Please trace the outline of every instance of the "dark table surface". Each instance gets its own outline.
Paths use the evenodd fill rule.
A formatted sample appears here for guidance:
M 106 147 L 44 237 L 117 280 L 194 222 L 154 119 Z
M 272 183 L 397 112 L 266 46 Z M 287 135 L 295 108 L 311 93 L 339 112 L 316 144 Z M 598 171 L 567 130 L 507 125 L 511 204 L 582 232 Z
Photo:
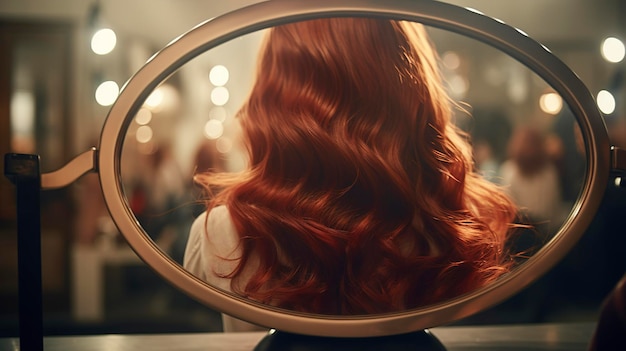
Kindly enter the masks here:
M 587 350 L 595 325 L 591 323 L 539 324 L 519 325 L 436 327 L 429 331 L 438 338 L 448 351 L 475 351 L 504 350 L 508 351 L 545 350 L 579 351 Z M 259 332 L 251 333 L 203 333 L 179 334 L 112 335 L 74 336 L 53 336 L 44 338 L 44 351 L 130 351 L 142 350 L 161 351 L 201 351 L 209 350 L 222 351 L 252 351 L 267 333 Z M 0 351 L 19 350 L 19 338 L 0 338 Z M 332 347 L 325 350 L 330 351 Z

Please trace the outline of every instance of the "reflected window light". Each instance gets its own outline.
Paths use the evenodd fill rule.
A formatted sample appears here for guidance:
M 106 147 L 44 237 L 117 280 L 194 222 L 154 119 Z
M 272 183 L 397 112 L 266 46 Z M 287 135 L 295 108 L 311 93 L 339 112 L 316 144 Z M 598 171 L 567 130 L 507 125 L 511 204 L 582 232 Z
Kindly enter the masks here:
M 149 124 L 152 118 L 152 113 L 149 109 L 145 108 L 140 108 L 135 117 L 135 122 L 140 125 L 145 125 Z
M 601 90 L 597 95 L 597 103 L 598 107 L 602 113 L 607 114 L 611 114 L 615 111 L 616 105 L 616 101 L 614 96 L 609 91 L 605 90 Z
M 225 66 L 221 65 L 217 65 L 213 67 L 212 67 L 209 74 L 209 79 L 211 83 L 212 84 L 217 87 L 219 87 L 223 86 L 228 82 L 229 78 L 229 71 Z
M 217 151 L 223 154 L 229 153 L 232 149 L 233 144 L 230 138 L 224 137 L 220 137 L 216 142 L 216 147 Z
M 461 61 L 459 56 L 456 52 L 450 51 L 448 51 L 443 54 L 442 59 L 443 63 L 445 67 L 451 70 L 455 70 L 459 68 L 460 66 Z
M 113 81 L 107 81 L 100 84 L 97 88 L 95 94 L 95 98 L 98 104 L 102 106 L 109 106 L 113 104 L 117 98 L 119 93 L 119 87 L 117 83 Z
M 115 32 L 111 29 L 105 28 L 99 30 L 92 36 L 91 43 L 91 48 L 93 52 L 99 55 L 105 55 L 111 52 L 115 47 L 117 42 L 117 38 Z
M 626 48 L 623 42 L 617 38 L 613 37 L 609 37 L 604 40 L 601 47 L 601 53 L 604 59 L 609 62 L 614 63 L 618 63 L 622 61 L 626 55 Z
M 465 7 L 466 10 L 482 15 L 484 15 L 484 13 L 474 8 L 469 7 Z
M 153 131 L 151 127 L 144 125 L 138 128 L 135 135 L 136 139 L 139 143 L 147 143 L 151 141 L 153 136 Z
M 549 53 L 553 53 L 552 52 L 548 47 L 543 44 L 540 44 L 543 49 Z
M 224 129 L 223 125 L 220 121 L 211 119 L 205 125 L 204 129 L 204 133 L 207 138 L 212 140 L 220 138 L 223 134 Z
M 528 34 L 522 30 L 518 28 L 515 27 L 514 29 L 521 34 L 527 37 L 528 37 Z
M 621 185 L 622 178 L 618 176 L 618 178 L 617 176 L 614 180 L 614 185 L 618 187 L 622 186 Z
M 226 104 L 229 100 L 229 92 L 227 88 L 223 87 L 215 87 L 211 92 L 211 101 L 214 105 L 218 106 L 222 106 Z
M 209 112 L 209 118 L 223 122 L 226 120 L 228 114 L 225 108 L 220 106 L 216 106 L 216 107 L 211 108 Z
M 560 95 L 556 93 L 547 93 L 540 96 L 539 104 L 542 111 L 548 114 L 555 115 L 559 113 L 562 109 L 563 103 L 562 99 Z

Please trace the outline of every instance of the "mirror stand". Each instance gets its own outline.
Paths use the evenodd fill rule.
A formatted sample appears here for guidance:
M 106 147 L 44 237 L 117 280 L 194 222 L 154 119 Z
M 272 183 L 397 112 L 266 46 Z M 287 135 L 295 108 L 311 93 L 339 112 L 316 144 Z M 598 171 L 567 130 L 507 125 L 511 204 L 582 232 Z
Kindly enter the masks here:
M 331 351 L 338 350 L 347 351 L 400 350 L 431 351 L 446 351 L 446 349 L 440 341 L 431 333 L 427 329 L 419 331 L 405 334 L 383 336 L 379 337 L 362 337 L 358 338 L 336 337 L 322 337 L 288 333 L 273 330 L 265 336 L 255 348 L 254 351 L 272 351 L 277 350 L 296 351 Z
M 18 261 L 19 339 L 21 351 L 43 351 L 43 311 L 42 288 L 41 241 L 40 196 L 41 186 L 41 176 L 39 164 L 39 155 L 5 153 L 4 166 L 4 174 L 16 187 L 17 223 Z
M 97 150 L 93 147 L 76 157 L 63 167 L 55 172 L 42 174 L 40 167 L 40 156 L 35 154 L 28 154 L 8 153 L 4 155 L 4 174 L 9 181 L 14 184 L 16 191 L 16 199 L 18 278 L 18 303 L 19 333 L 20 351 L 43 351 L 43 297 L 42 274 L 41 221 L 41 190 L 63 187 L 71 183 L 87 172 L 94 171 Z

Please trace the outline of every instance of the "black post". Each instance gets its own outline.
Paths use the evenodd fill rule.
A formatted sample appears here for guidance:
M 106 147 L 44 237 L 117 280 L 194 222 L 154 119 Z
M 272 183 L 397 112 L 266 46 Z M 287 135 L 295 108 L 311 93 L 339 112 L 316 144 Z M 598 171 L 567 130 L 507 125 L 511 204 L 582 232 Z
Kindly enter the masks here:
M 41 186 L 41 176 L 38 155 L 20 154 L 5 154 L 5 175 L 16 187 L 17 221 L 18 251 L 18 278 L 19 300 L 19 335 L 21 351 L 43 351 L 43 311 L 42 294 L 40 200 Z

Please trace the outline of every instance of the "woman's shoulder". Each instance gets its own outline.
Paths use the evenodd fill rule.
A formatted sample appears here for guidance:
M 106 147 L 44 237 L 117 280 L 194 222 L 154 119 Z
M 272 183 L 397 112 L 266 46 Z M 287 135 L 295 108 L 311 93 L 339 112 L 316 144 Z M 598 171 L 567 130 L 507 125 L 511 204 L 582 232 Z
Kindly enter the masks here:
M 225 254 L 229 256 L 234 252 L 238 244 L 238 236 L 231 218 L 227 207 L 222 205 L 212 208 L 209 212 L 205 211 L 195 219 L 191 229 L 191 233 L 201 233 L 200 237 L 210 249 L 220 255 Z
M 208 218 L 209 222 L 214 222 L 231 221 L 230 216 L 228 209 L 225 205 L 222 205 L 212 208 L 208 214 Z M 207 216 L 207 212 L 202 213 L 206 216 Z
M 192 225 L 185 254 L 184 266 L 192 273 L 207 282 L 222 289 L 230 291 L 230 280 L 222 277 L 229 274 L 235 269 L 240 253 L 238 242 L 239 238 L 235 230 L 227 208 L 223 205 L 212 209 L 208 212 L 204 212 L 197 217 Z
M 209 212 L 205 211 L 196 217 L 192 225 L 191 230 L 192 232 L 196 232 L 203 231 L 212 227 L 217 226 L 224 222 L 231 221 L 229 213 L 227 207 L 222 205 L 213 208 Z

